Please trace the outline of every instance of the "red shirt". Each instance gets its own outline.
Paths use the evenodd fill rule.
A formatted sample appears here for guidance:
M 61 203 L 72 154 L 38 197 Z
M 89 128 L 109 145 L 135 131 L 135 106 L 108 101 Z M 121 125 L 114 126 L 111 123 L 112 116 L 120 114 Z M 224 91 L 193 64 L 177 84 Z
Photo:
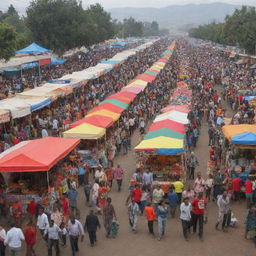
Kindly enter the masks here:
M 142 192 L 141 189 L 137 189 L 135 188 L 132 192 L 132 196 L 135 202 L 137 203 L 141 201 Z
M 145 214 L 148 221 L 153 221 L 155 218 L 156 217 L 155 214 L 154 208 L 151 206 L 146 206 L 145 209 Z
M 233 191 L 238 192 L 240 191 L 241 187 L 241 179 L 239 178 L 234 178 L 232 182 L 233 187 Z
M 32 226 L 27 226 L 26 228 L 25 226 L 24 232 L 25 240 L 27 245 L 34 245 L 36 242 L 36 227 Z
M 33 201 L 28 204 L 28 209 L 27 209 L 30 214 L 36 214 L 36 202 L 33 202 Z
M 252 182 L 249 180 L 248 179 L 245 183 L 245 193 L 247 194 L 251 194 L 253 192 L 252 189 Z
M 192 203 L 193 209 L 193 213 L 197 215 L 199 214 L 203 214 L 205 210 L 205 208 L 207 204 L 207 202 L 205 198 L 195 198 Z

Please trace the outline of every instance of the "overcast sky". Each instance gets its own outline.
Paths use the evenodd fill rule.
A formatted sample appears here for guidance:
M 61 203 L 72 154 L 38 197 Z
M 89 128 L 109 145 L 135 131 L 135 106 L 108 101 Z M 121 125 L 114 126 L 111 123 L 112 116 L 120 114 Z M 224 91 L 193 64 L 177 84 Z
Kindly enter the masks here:
M 256 6 L 256 0 L 202 0 L 82 0 L 84 7 L 89 6 L 87 5 L 98 3 L 102 4 L 105 8 L 110 8 L 125 7 L 129 6 L 130 7 L 163 7 L 169 5 L 176 4 L 199 3 L 223 2 L 234 4 L 252 5 Z M 0 10 L 6 10 L 10 4 L 13 4 L 14 6 L 19 12 L 24 13 L 26 8 L 29 4 L 30 0 L 0 0 Z

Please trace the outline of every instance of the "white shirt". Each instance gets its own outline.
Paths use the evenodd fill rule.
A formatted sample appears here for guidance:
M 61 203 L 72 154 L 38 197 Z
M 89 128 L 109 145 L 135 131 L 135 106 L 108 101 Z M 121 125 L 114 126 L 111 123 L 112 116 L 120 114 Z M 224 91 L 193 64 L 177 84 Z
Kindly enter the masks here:
M 58 129 L 58 120 L 54 119 L 53 122 L 53 127 L 51 128 L 55 129 Z
M 4 244 L 10 246 L 8 247 L 16 248 L 20 248 L 22 240 L 25 240 L 22 230 L 20 228 L 12 227 L 7 233 L 6 240 L 5 238 Z
M 182 204 L 181 202 L 180 209 L 180 219 L 183 220 L 189 221 L 191 220 L 191 216 L 192 206 L 190 202 L 189 203 L 187 206 L 184 202 Z
M 42 230 L 46 229 L 49 225 L 48 218 L 46 214 L 44 213 L 40 214 L 42 215 L 38 215 L 37 224 L 38 228 Z
M 54 223 L 54 224 L 51 228 L 50 226 L 45 229 L 44 234 L 46 235 L 48 232 L 48 237 L 49 239 L 58 240 L 59 236 L 58 235 L 60 231 L 61 231 L 59 227 Z
M 42 129 L 41 134 L 42 134 L 42 138 L 48 137 L 48 133 L 46 129 Z
M 136 121 L 132 118 L 129 119 L 129 124 L 131 127 L 134 126 L 135 122 Z
M 67 227 L 69 234 L 69 235 L 74 236 L 84 235 L 84 230 L 82 224 L 77 220 L 76 219 L 74 224 L 73 225 L 69 219 L 68 223 L 68 227 Z
M 2 229 L 0 232 L 0 239 L 1 239 L 5 240 L 6 238 L 6 233 L 5 229 Z

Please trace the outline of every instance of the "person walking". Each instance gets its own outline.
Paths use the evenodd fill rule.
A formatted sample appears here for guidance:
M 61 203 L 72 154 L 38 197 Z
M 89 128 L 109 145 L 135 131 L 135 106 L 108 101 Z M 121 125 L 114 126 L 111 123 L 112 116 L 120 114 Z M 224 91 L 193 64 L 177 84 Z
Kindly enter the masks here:
M 164 196 L 164 193 L 160 185 L 156 185 L 158 186 L 153 190 L 152 199 L 153 204 L 155 209 L 156 209 L 158 205 L 162 200 Z
M 38 227 L 40 232 L 42 236 L 44 236 L 44 232 L 45 230 L 49 225 L 48 217 L 47 216 L 44 212 L 44 210 L 45 209 L 41 208 L 39 209 L 39 213 L 37 221 L 37 227 Z
M 131 193 L 132 198 L 139 207 L 139 209 L 141 210 L 141 214 L 143 212 L 142 209 L 141 201 L 142 193 L 142 189 L 141 189 L 139 184 L 136 184 L 134 190 L 133 188 L 132 195 Z
M 204 214 L 206 210 L 207 205 L 207 201 L 206 200 L 203 196 L 203 194 L 204 193 L 200 192 L 197 197 L 193 200 L 192 204 L 193 208 L 193 232 L 196 233 L 197 226 L 197 222 L 199 222 L 199 237 L 202 242 L 203 239 L 203 232 L 204 218 Z M 207 222 L 207 214 L 205 218 Z
M 170 191 L 167 195 L 168 200 L 169 204 L 170 214 L 173 219 L 175 216 L 176 208 L 179 202 L 179 200 L 178 195 L 174 192 L 173 187 L 174 186 L 171 186 Z
M 148 229 L 150 234 L 153 235 L 154 235 L 154 227 L 153 229 L 154 220 L 156 216 L 155 217 L 155 212 L 154 208 L 150 202 L 148 202 L 147 206 L 145 208 L 145 214 L 147 219 L 148 225 Z
M 76 216 L 78 219 L 80 216 L 80 212 L 78 208 L 77 207 L 77 200 L 78 194 L 77 190 L 72 187 L 69 191 L 68 193 L 69 203 L 71 210 L 71 214 Z
M 161 201 L 158 206 L 156 211 L 157 213 L 158 227 L 158 231 L 159 235 L 158 240 L 160 241 L 164 235 L 165 234 L 166 224 L 167 217 L 168 213 L 168 208 L 165 203 L 164 201 Z
M 223 232 L 227 232 L 227 231 L 226 227 L 229 226 L 231 212 L 230 205 L 230 200 L 228 196 L 226 191 L 224 191 L 223 194 L 218 197 L 217 203 L 219 210 L 218 219 L 216 224 L 215 227 L 218 231 L 218 227 L 221 222 L 222 222 L 222 230 Z
M 67 228 L 70 240 L 70 243 L 72 252 L 72 256 L 75 256 L 76 252 L 80 251 L 79 250 L 78 244 L 79 236 L 81 236 L 81 242 L 83 241 L 84 237 L 84 229 L 81 223 L 77 219 L 76 220 L 74 215 L 72 215 L 71 214 L 70 219 L 68 222 Z
M 99 217 L 94 214 L 94 210 L 92 208 L 89 215 L 87 215 L 84 227 L 84 230 L 88 232 L 91 246 L 93 247 L 97 241 L 97 239 L 96 232 L 98 227 L 100 230 L 101 226 L 98 218 Z
M 61 231 L 59 227 L 54 223 L 54 220 L 50 220 L 50 225 L 45 229 L 44 233 L 45 237 L 47 234 L 48 238 L 48 256 L 52 256 L 52 247 L 54 247 L 55 248 L 56 256 L 58 256 L 60 255 L 59 244 L 59 232 Z
M 117 219 L 116 217 L 116 213 L 114 208 L 112 204 L 111 203 L 112 201 L 110 197 L 108 197 L 107 200 L 107 202 L 103 209 L 103 217 L 104 225 L 106 232 L 106 237 L 109 238 L 110 236 L 111 231 L 111 227 L 113 219 Z
M 36 233 L 37 231 L 35 225 L 34 225 L 32 220 L 30 220 L 27 224 L 23 231 L 25 237 L 25 241 L 27 246 L 26 251 L 26 256 L 32 256 L 36 255 L 34 250 L 34 246 L 36 242 Z
M 13 256 L 21 256 L 21 251 L 22 241 L 26 240 L 25 239 L 24 235 L 21 229 L 17 227 L 18 226 L 14 223 L 11 224 L 11 228 L 7 233 L 6 238 L 4 242 L 5 247 L 7 245 L 8 245 L 10 249 L 10 255 Z
M 202 192 L 202 193 L 204 192 L 204 188 L 205 182 L 201 175 L 201 172 L 198 172 L 197 175 L 197 177 L 194 183 L 194 190 L 197 195 Z
M 119 164 L 118 164 L 114 171 L 114 178 L 116 179 L 118 187 L 118 192 L 122 191 L 121 190 L 122 182 L 124 175 L 124 171 L 120 166 Z
M 180 206 L 180 218 L 182 222 L 182 225 L 183 235 L 186 241 L 188 241 L 188 233 L 190 232 L 191 220 L 191 216 L 192 206 L 190 202 L 188 197 L 185 197 L 183 200 L 183 201 Z
M 147 187 L 148 191 L 149 190 L 151 189 L 151 186 L 153 182 L 153 175 L 151 171 L 150 173 L 150 169 L 147 169 L 146 172 L 143 173 L 142 179 L 143 181 L 143 185 Z
M 0 225 L 0 254 L 1 256 L 5 256 L 5 246 L 4 242 L 6 238 L 6 232 L 2 225 Z
M 178 204 L 182 203 L 181 202 L 182 194 L 184 186 L 184 185 L 180 180 L 180 178 L 177 178 L 175 182 L 173 184 L 175 193 L 177 194 L 178 198 Z
M 134 200 L 136 199 L 132 199 L 131 203 L 128 206 L 128 210 L 129 222 L 133 232 L 136 232 L 137 222 L 139 210 L 140 210 L 139 207 L 138 203 Z
M 197 159 L 195 155 L 194 156 L 194 152 L 191 152 L 191 153 L 190 157 L 188 161 L 189 173 L 189 177 L 190 179 L 194 179 L 194 175 L 196 166 L 200 165 L 199 164 Z

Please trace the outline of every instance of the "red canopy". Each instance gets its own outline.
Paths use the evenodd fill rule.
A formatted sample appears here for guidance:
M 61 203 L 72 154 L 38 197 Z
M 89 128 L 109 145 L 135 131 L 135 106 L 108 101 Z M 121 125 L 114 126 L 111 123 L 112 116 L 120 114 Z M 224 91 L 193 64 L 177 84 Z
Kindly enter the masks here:
M 110 103 L 104 103 L 100 105 L 99 105 L 91 110 L 90 112 L 89 110 L 89 114 L 99 110 L 103 110 L 103 109 L 113 112 L 120 114 L 124 111 L 124 109 L 115 105 L 114 105 Z
M 175 110 L 181 112 L 188 113 L 190 112 L 189 107 L 188 105 L 171 105 L 169 106 L 168 106 L 162 109 L 161 112 L 163 113 L 168 112 L 172 110 Z
M 143 92 L 143 89 L 135 86 L 130 86 L 132 87 L 126 87 L 122 89 L 122 91 L 126 91 L 131 92 L 137 94 L 139 94 L 142 90 Z
M 124 97 L 129 98 L 133 100 L 137 95 L 134 93 L 126 91 L 121 91 L 119 92 L 114 94 L 108 97 L 109 98 L 120 97 Z
M 132 100 L 133 99 L 129 98 L 123 96 L 113 95 L 106 98 L 109 99 L 114 99 L 118 100 L 127 104 L 129 104 Z
M 48 137 L 29 141 L 23 141 L 0 154 L 0 172 L 26 172 L 47 171 L 51 169 L 57 162 L 63 158 L 70 152 L 79 144 L 80 140 L 76 139 L 63 138 L 57 137 Z
M 107 128 L 111 126 L 114 122 L 113 118 L 106 116 L 98 115 L 94 115 L 92 116 L 86 117 L 75 122 L 71 124 L 69 128 L 73 128 L 84 123 L 89 123 L 89 124 L 103 128 Z
M 181 133 L 185 133 L 185 128 L 184 124 L 169 120 L 161 120 L 163 121 L 155 122 L 150 126 L 149 131 L 149 132 L 152 131 L 164 128 L 167 128 L 174 131 Z
M 142 80 L 148 82 L 152 82 L 155 78 L 157 76 L 150 74 L 142 74 L 138 76 L 137 76 L 136 80 Z

